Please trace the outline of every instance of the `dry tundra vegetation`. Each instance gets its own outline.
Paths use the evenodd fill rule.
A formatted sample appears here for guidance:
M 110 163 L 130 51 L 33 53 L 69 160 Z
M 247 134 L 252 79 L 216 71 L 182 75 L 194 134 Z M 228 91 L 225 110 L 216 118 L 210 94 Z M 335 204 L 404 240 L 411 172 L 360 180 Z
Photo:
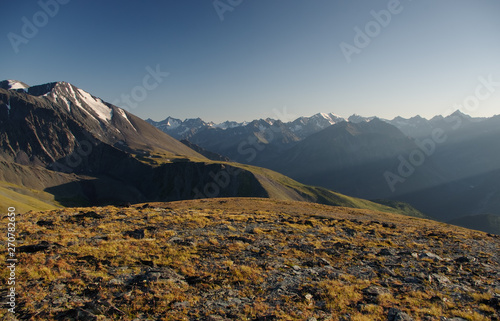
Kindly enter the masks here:
M 422 219 L 365 210 L 327 206 L 301 202 L 232 198 L 143 204 L 126 207 L 69 208 L 40 212 L 28 212 L 17 217 L 18 241 L 18 304 L 15 317 L 2 308 L 1 313 L 5 319 L 52 320 L 389 320 L 499 320 L 500 277 L 500 237 L 492 235 Z M 2 287 L 6 288 L 7 268 L 0 271 Z M 1 293 L 4 299 L 7 291 Z

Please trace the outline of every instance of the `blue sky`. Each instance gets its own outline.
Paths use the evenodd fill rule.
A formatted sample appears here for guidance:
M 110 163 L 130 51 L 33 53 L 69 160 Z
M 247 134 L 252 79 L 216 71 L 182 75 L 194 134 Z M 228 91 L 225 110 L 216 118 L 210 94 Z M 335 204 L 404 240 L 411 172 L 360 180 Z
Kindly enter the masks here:
M 355 114 L 392 118 L 398 115 L 405 117 L 420 115 L 427 117 L 448 113 L 470 98 L 481 84 L 480 77 L 500 82 L 500 2 L 496 0 L 473 1 L 457 0 L 379 0 L 352 1 L 348 0 L 219 0 L 219 10 L 230 9 L 218 14 L 213 0 L 147 1 L 42 0 L 52 12 L 49 16 L 38 1 L 1 1 L 1 25 L 0 78 L 20 80 L 32 85 L 55 81 L 67 81 L 109 102 L 116 102 L 140 117 L 160 120 L 170 116 L 181 118 L 199 117 L 208 121 L 235 120 L 239 121 L 270 117 L 284 119 L 324 112 L 331 112 L 344 116 Z M 474 109 L 464 107 L 463 111 L 476 116 L 489 116 L 500 113 L 500 86 L 496 84 L 487 99 L 481 99 Z M 147 67 L 170 73 L 155 85 L 149 77 L 149 89 L 137 89 L 148 74 Z M 362 48 L 355 46 L 356 27 L 366 33 L 368 28 L 370 42 Z M 390 21 L 384 26 L 371 14 L 383 10 L 390 13 Z M 358 48 L 348 62 L 341 48 L 342 43 Z M 36 34 L 22 34 L 26 20 L 35 24 Z M 134 89 L 139 99 L 125 104 L 122 95 L 130 95 Z

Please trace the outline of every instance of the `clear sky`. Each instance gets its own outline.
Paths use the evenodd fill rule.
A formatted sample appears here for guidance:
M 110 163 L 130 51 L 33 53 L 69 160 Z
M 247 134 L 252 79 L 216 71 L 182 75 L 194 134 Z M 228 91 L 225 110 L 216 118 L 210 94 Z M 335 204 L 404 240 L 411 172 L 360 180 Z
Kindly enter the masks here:
M 453 105 L 466 101 L 473 107 L 463 108 L 469 115 L 488 116 L 500 113 L 500 85 L 493 84 L 500 81 L 500 0 L 313 0 L 184 0 L 142 1 L 68 0 L 14 1 L 0 0 L 1 25 L 0 78 L 20 80 L 32 85 L 55 81 L 67 81 L 109 102 L 116 102 L 140 117 L 160 120 L 170 116 L 184 118 L 200 117 L 206 121 L 245 120 L 270 117 L 288 119 L 295 116 L 308 116 L 320 112 L 332 112 L 345 117 L 355 113 L 367 116 L 377 115 L 384 118 L 420 116 L 428 117 L 449 113 Z M 486 87 L 481 89 L 479 104 L 475 105 L 476 88 L 482 84 L 480 77 L 492 79 L 490 94 Z M 147 74 L 158 67 L 157 80 Z M 132 95 L 128 103 L 122 95 Z M 371 11 L 378 13 L 378 23 Z

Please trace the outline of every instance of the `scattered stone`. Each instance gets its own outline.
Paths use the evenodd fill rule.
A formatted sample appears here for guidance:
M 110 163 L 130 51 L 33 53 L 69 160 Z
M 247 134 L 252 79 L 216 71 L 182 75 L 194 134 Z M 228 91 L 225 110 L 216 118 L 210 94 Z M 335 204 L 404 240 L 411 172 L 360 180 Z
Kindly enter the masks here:
M 408 277 L 404 278 L 404 280 L 405 283 L 416 284 L 420 284 L 422 283 L 422 279 L 421 279 L 417 277 Z
M 106 235 L 96 235 L 89 239 L 92 241 L 108 241 L 109 239 L 110 238 Z
M 183 301 L 181 302 L 176 302 L 172 305 L 174 309 L 181 309 L 186 308 L 190 306 L 190 302 L 188 301 Z
M 100 215 L 93 211 L 89 211 L 87 212 L 79 212 L 81 213 L 74 216 L 73 215 L 73 219 L 81 220 L 82 219 L 86 218 L 101 219 L 105 217 L 101 215 Z
M 387 289 L 383 287 L 372 285 L 367 288 L 363 289 L 363 293 L 367 302 L 370 303 L 377 303 L 380 296 L 384 295 L 385 294 L 390 294 L 391 292 Z
M 394 308 L 390 308 L 392 309 L 389 309 L 387 321 L 414 321 L 414 319 L 410 317 L 407 313 L 401 311 L 401 310 Z
M 395 254 L 395 250 L 387 248 L 384 248 L 380 250 L 377 255 L 380 256 L 394 256 Z
M 169 241 L 176 244 L 186 246 L 191 246 L 189 247 L 196 246 L 196 242 L 192 241 L 194 240 L 185 239 L 178 237 L 172 237 Z
M 57 314 L 56 317 L 57 320 L 79 320 L 90 321 L 94 321 L 98 320 L 97 316 L 90 312 L 86 310 L 78 308 L 74 309 L 72 309 L 65 311 L 63 311 Z
M 27 245 L 18 247 L 17 250 L 19 252 L 30 253 L 34 253 L 43 251 L 50 250 L 61 247 L 63 246 L 57 243 L 50 243 L 46 241 L 43 241 L 38 244 L 34 245 Z
M 357 233 L 356 230 L 355 230 L 351 228 L 342 228 L 346 235 L 350 237 L 354 237 Z
M 467 263 L 475 261 L 476 259 L 472 257 L 461 256 L 456 259 L 455 258 L 455 262 L 460 263 Z
M 47 226 L 49 227 L 54 226 L 54 221 L 50 220 L 41 220 L 36 223 L 36 224 L 40 226 Z
M 230 236 L 226 239 L 234 241 L 240 241 L 244 243 L 247 243 L 252 244 L 253 242 L 253 240 L 249 238 L 241 236 Z
M 124 281 L 116 278 L 114 278 L 108 281 L 109 286 L 110 285 L 113 286 L 124 285 L 125 283 Z
M 329 261 L 323 258 L 318 258 L 316 257 L 311 260 L 309 260 L 303 263 L 304 266 L 311 267 L 317 267 L 330 266 L 331 264 Z
M 498 297 L 494 297 L 488 300 L 483 300 L 482 303 L 483 303 L 490 306 L 495 309 L 495 310 L 500 311 L 500 297 L 496 296 Z
M 431 274 L 432 278 L 436 280 L 440 285 L 448 284 L 451 283 L 451 282 L 448 277 L 438 274 Z
M 419 257 L 420 259 L 427 258 L 437 261 L 441 261 L 444 259 L 439 256 L 433 253 L 428 251 L 423 251 L 425 252 L 421 253 Z
M 396 227 L 397 226 L 393 223 L 385 223 L 385 222 L 381 225 L 386 228 L 395 229 Z
M 252 320 L 254 321 L 268 321 L 275 320 L 277 319 L 275 315 L 267 315 L 265 316 L 258 317 L 254 319 Z
M 386 288 L 374 285 L 372 286 L 370 286 L 362 290 L 364 294 L 372 296 L 377 297 L 384 294 L 390 294 L 390 290 Z
M 143 239 L 145 236 L 145 230 L 143 229 L 138 229 L 131 231 L 127 231 L 123 233 L 125 235 L 123 236 L 128 236 L 137 239 Z

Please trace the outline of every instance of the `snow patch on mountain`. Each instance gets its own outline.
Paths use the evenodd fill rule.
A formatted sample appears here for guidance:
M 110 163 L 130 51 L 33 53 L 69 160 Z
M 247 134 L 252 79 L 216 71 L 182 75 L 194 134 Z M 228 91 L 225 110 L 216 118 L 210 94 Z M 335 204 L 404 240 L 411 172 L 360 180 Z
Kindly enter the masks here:
M 355 123 L 368 122 L 374 119 L 375 118 L 374 116 L 370 117 L 364 117 L 357 114 L 352 114 L 348 119 L 349 122 Z
M 10 115 L 11 106 L 10 103 L 10 98 L 9 96 L 9 100 L 6 105 L 7 107 L 8 115 Z
M 119 108 L 116 108 L 117 111 L 119 115 L 127 121 L 133 129 L 137 132 L 137 130 L 130 121 L 127 116 L 123 109 Z
M 181 121 L 178 120 L 173 118 L 169 118 L 166 124 L 166 126 L 170 129 L 174 129 L 178 128 L 181 124 Z
M 77 90 L 79 94 L 82 98 L 83 102 L 89 106 L 97 115 L 101 120 L 108 122 L 110 122 L 112 117 L 113 111 L 111 108 L 104 104 L 102 100 L 94 97 L 88 93 L 80 89 L 77 89 Z
M 27 87 L 28 88 L 30 87 L 20 81 L 14 80 L 7 80 L 7 81 L 9 88 L 14 90 L 17 89 L 24 89 L 26 91 Z
M 246 126 L 249 123 L 247 122 L 240 122 L 230 121 L 226 121 L 224 122 L 216 124 L 214 123 L 209 123 L 210 127 L 214 128 L 218 128 L 224 130 L 229 129 Z
M 64 100 L 67 106 L 68 112 L 71 112 L 71 101 L 69 101 L 66 97 Z

